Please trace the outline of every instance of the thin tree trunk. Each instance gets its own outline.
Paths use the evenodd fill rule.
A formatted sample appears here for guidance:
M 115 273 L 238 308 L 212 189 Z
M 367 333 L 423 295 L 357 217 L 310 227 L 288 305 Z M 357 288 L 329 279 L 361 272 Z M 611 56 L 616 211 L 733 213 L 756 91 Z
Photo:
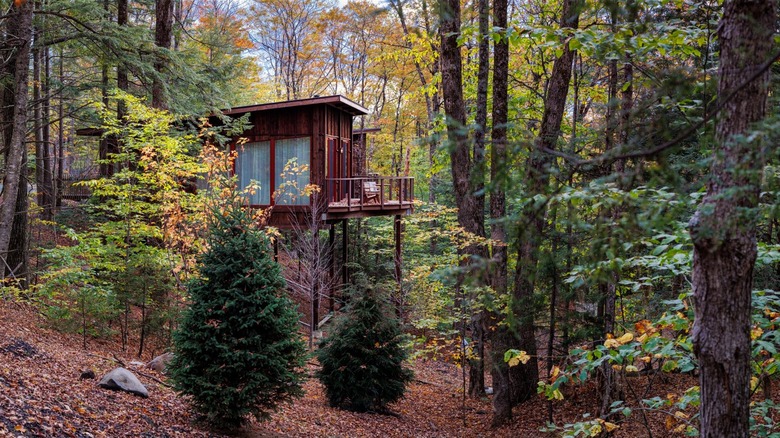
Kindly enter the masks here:
M 558 269 L 556 257 L 558 249 L 559 238 L 557 232 L 553 231 L 550 256 L 553 262 L 551 263 L 552 269 L 551 275 L 552 279 L 552 288 L 549 306 L 549 327 L 547 349 L 547 358 L 546 365 L 548 380 L 552 375 L 552 371 L 554 364 L 554 345 L 557 319 L 556 318 L 556 309 L 559 292 L 560 282 L 558 276 Z M 553 423 L 553 404 L 551 399 L 548 403 L 548 422 Z M 551 222 L 554 228 L 557 221 L 557 204 L 551 214 Z
M 542 235 L 545 229 L 545 209 L 543 205 L 531 204 L 522 211 L 518 223 L 516 244 L 517 262 L 514 278 L 514 289 L 512 299 L 512 311 L 518 321 L 516 327 L 512 328 L 517 340 L 517 346 L 531 357 L 527 363 L 510 368 L 507 380 L 512 383 L 509 393 L 509 413 L 503 412 L 503 419 L 511 418 L 511 407 L 531 397 L 535 392 L 538 379 L 538 366 L 534 322 L 535 317 L 532 304 Z M 560 130 L 570 79 L 574 52 L 569 49 L 568 44 L 562 42 L 563 48 L 561 56 L 555 60 L 549 82 L 543 116 L 538 137 L 527 161 L 526 170 L 526 182 L 529 192 L 528 196 L 532 197 L 536 194 L 546 195 L 548 191 L 550 168 L 553 164 L 551 156 L 544 151 L 548 149 L 555 149 Z M 576 28 L 579 20 L 579 3 L 575 0 L 564 0 L 560 27 Z M 494 425 L 498 424 L 494 418 Z
M 485 159 L 485 135 L 487 131 L 487 102 L 489 71 L 490 64 L 489 59 L 489 27 L 490 9 L 488 0 L 478 0 L 479 17 L 478 74 L 477 98 L 475 119 L 476 125 L 474 133 L 474 193 L 478 216 L 476 220 L 484 225 L 485 185 L 486 164 Z M 469 375 L 469 396 L 478 397 L 485 393 L 484 362 L 485 323 L 487 319 L 484 311 L 480 311 L 472 316 L 471 324 L 473 343 L 475 344 L 476 358 L 472 360 Z
M 605 152 L 615 148 L 616 131 L 619 122 L 618 113 L 618 73 L 617 60 L 613 59 L 608 62 L 608 89 L 605 136 Z M 599 412 L 599 417 L 606 418 L 609 413 L 612 402 L 621 399 L 621 390 L 617 374 L 609 362 L 604 362 L 601 367 L 599 378 L 599 382 L 601 393 Z M 602 334 L 605 339 L 608 334 L 614 334 L 616 314 L 616 299 L 618 276 L 618 272 L 613 272 L 610 280 L 599 288 L 604 291 L 603 300 L 603 307 Z M 615 5 L 611 13 L 611 29 L 614 34 L 617 26 L 617 5 Z M 607 220 L 616 220 L 620 213 L 617 208 L 605 214 Z
M 49 82 L 51 58 L 49 47 L 43 47 L 43 70 L 42 93 L 43 97 L 42 110 L 43 120 L 42 118 L 43 164 L 43 185 L 42 189 L 44 194 L 43 211 L 43 218 L 50 221 L 53 217 L 53 211 L 56 201 L 56 186 L 54 178 L 53 159 L 51 136 L 51 123 L 50 116 L 51 104 L 50 81 Z
M 33 100 L 32 104 L 33 108 L 33 130 L 35 145 L 35 157 L 36 161 L 35 170 L 36 197 L 36 201 L 39 207 L 43 207 L 45 196 L 43 189 L 44 181 L 43 154 L 42 124 L 41 107 L 42 103 L 41 96 L 41 48 L 35 47 L 32 52 L 32 61 L 33 69 L 32 78 Z M 33 34 L 36 41 L 40 38 L 38 29 L 35 28 Z
M 767 68 L 757 79 L 745 84 L 769 58 L 773 43 L 776 15 L 776 1 L 735 0 L 726 2 L 719 29 L 720 59 L 718 93 L 720 99 L 732 96 L 724 105 L 716 127 L 717 148 L 714 152 L 707 192 L 699 208 L 689 222 L 689 228 L 694 246 L 693 273 L 693 286 L 696 317 L 692 334 L 694 348 L 700 367 L 701 404 L 700 413 L 700 436 L 705 437 L 747 437 L 749 433 L 750 376 L 751 343 L 750 334 L 750 314 L 754 264 L 757 256 L 756 232 L 757 208 L 763 167 L 769 145 L 763 144 L 761 137 L 751 139 L 749 133 L 754 124 L 765 118 L 770 74 Z
M 61 204 L 63 187 L 64 171 L 64 140 L 65 142 L 64 131 L 65 127 L 64 120 L 64 97 L 62 92 L 60 92 L 58 102 L 58 138 L 57 151 L 55 155 L 56 179 L 56 206 L 60 208 Z M 63 61 L 64 50 L 60 47 L 59 58 L 59 78 L 60 84 L 64 84 L 64 59 Z

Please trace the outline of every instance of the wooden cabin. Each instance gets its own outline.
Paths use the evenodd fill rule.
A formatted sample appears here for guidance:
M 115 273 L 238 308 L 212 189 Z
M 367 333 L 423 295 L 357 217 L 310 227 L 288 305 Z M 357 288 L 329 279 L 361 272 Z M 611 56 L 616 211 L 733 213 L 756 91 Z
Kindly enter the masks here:
M 240 187 L 247 187 L 254 179 L 260 187 L 249 199 L 250 205 L 258 207 L 273 207 L 269 225 L 281 228 L 291 228 L 306 221 L 306 215 L 315 207 L 324 224 L 331 224 L 353 218 L 375 216 L 400 216 L 412 213 L 414 180 L 410 177 L 371 176 L 364 174 L 365 164 L 360 162 L 365 156 L 364 142 L 354 142 L 353 117 L 368 114 L 368 109 L 340 95 L 304 99 L 239 107 L 224 111 L 225 116 L 238 117 L 248 113 L 252 127 L 239 136 L 248 140 L 242 145 L 231 144 L 238 153 L 235 169 Z M 320 204 L 314 206 L 310 197 L 303 194 L 303 189 L 309 184 L 320 186 Z
M 267 224 L 280 228 L 308 228 L 316 224 L 315 233 L 320 229 L 328 229 L 330 245 L 334 249 L 335 224 L 341 224 L 341 267 L 337 270 L 335 254 L 331 253 L 329 278 L 335 278 L 340 270 L 341 285 L 348 283 L 347 252 L 349 247 L 347 225 L 349 219 L 376 216 L 394 216 L 395 274 L 400 290 L 402 216 L 411 214 L 413 206 L 414 178 L 382 176 L 366 173 L 366 134 L 379 129 L 353 130 L 353 117 L 369 114 L 367 109 L 341 95 L 304 99 L 239 107 L 224 111 L 225 116 L 240 117 L 248 113 L 252 127 L 233 140 L 232 149 L 237 151 L 235 170 L 240 188 L 247 187 L 254 179 L 261 187 L 248 199 L 251 206 L 262 208 L 273 207 Z M 315 331 L 321 323 L 319 316 L 323 310 L 334 312 L 334 296 L 338 294 L 337 288 L 325 291 L 328 304 L 325 310 L 318 293 L 311 305 L 310 329 Z M 310 183 L 322 189 L 319 193 L 309 197 L 302 191 Z M 311 221 L 313 211 L 319 215 L 318 221 Z M 246 138 L 246 143 L 238 144 L 237 138 Z

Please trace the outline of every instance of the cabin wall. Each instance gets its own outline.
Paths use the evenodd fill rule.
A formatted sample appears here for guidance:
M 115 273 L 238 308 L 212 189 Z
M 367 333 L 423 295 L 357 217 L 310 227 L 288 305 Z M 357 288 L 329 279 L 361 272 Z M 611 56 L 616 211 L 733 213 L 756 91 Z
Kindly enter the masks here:
M 249 141 L 262 141 L 270 139 L 268 138 L 311 136 L 314 132 L 314 113 L 315 108 L 311 107 L 280 109 L 272 111 L 253 112 L 250 118 L 250 123 L 253 125 L 251 129 L 245 132 L 243 136 L 248 138 Z

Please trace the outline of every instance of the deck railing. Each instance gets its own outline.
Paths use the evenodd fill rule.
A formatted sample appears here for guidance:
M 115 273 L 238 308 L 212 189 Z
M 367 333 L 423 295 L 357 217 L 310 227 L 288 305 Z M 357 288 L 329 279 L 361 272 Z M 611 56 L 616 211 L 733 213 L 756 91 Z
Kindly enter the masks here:
M 414 184 L 414 177 L 361 176 L 348 178 L 327 178 L 325 186 L 326 192 L 326 198 L 329 202 L 329 211 L 391 210 L 410 208 L 413 202 Z

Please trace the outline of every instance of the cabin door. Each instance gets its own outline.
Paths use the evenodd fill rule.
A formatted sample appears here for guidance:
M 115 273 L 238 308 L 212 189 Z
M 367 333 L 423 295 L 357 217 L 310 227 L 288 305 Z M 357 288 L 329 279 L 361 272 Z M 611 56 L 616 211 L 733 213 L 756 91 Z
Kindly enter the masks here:
M 330 196 L 329 202 L 337 202 L 345 198 L 349 189 L 348 184 L 344 179 L 349 176 L 349 172 L 348 168 L 349 162 L 348 157 L 349 141 L 340 141 L 334 138 L 328 138 L 326 148 L 327 161 L 326 176 L 328 187 L 328 192 Z
M 326 168 L 326 173 L 327 191 L 329 195 L 329 202 L 337 202 L 341 200 L 341 185 L 338 179 L 343 177 L 340 162 L 341 154 L 339 149 L 341 149 L 338 140 L 334 138 L 328 138 L 326 146 L 327 163 Z

